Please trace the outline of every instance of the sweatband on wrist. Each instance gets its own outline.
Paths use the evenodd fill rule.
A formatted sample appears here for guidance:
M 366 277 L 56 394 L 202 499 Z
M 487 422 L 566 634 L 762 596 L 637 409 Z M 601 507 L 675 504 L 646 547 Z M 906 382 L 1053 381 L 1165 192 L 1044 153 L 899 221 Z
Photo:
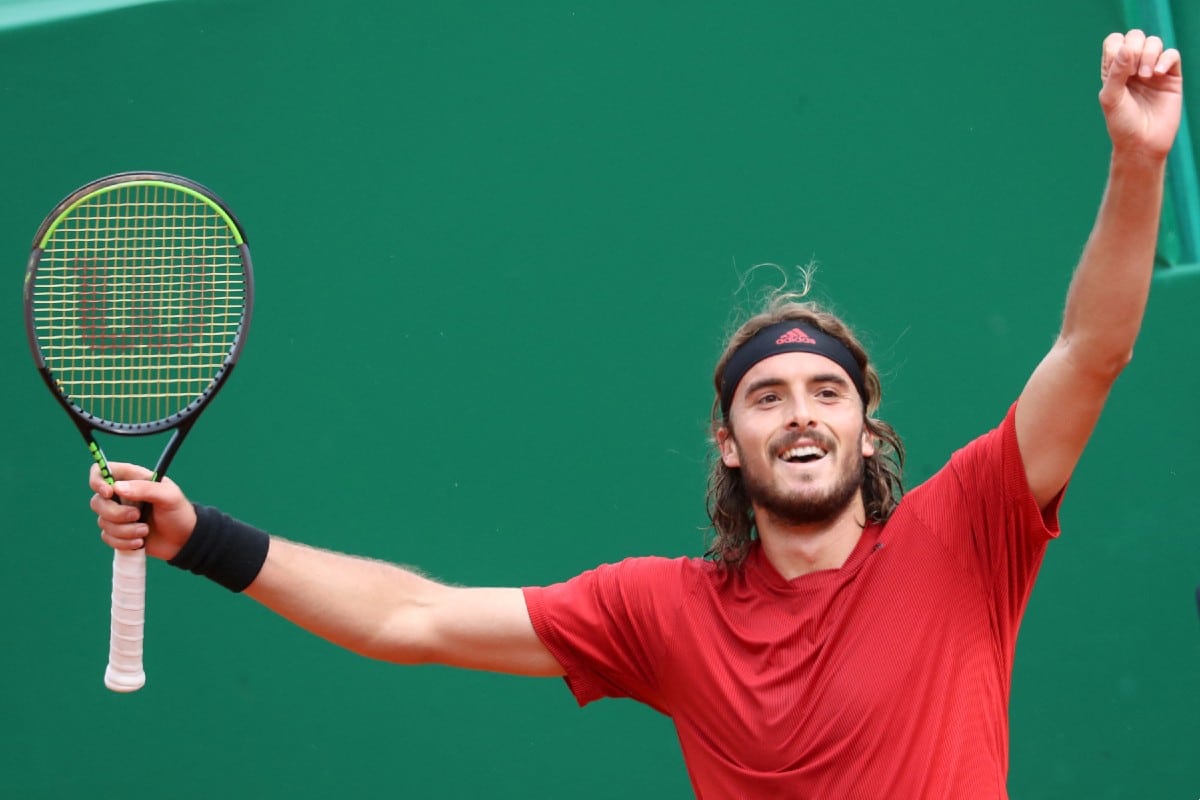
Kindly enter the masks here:
M 190 538 L 168 564 L 208 578 L 234 592 L 241 592 L 252 583 L 262 569 L 269 548 L 270 538 L 267 533 L 233 518 L 212 507 L 194 504 L 197 521 Z
M 729 359 L 722 375 L 720 403 L 723 417 L 727 420 L 737 386 L 748 371 L 757 363 L 771 356 L 788 352 L 806 352 L 818 354 L 834 362 L 844 370 L 865 403 L 866 395 L 863 371 L 848 348 L 838 339 L 813 326 L 794 320 L 784 320 L 760 331 L 736 350 Z

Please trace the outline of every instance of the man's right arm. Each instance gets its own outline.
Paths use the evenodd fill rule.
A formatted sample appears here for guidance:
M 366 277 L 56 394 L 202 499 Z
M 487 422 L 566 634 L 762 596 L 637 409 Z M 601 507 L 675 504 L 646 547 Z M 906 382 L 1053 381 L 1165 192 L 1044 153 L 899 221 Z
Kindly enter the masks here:
M 407 569 L 387 563 L 331 552 L 272 537 L 262 569 L 244 591 L 252 598 L 301 627 L 340 646 L 367 657 L 407 664 L 431 663 L 531 676 L 558 676 L 564 672 L 533 630 L 520 588 L 467 588 L 446 586 Z M 170 561 L 188 541 L 197 523 L 192 505 L 173 481 L 150 482 L 148 470 L 128 464 L 109 464 L 118 483 L 110 487 L 93 467 L 90 485 L 95 492 L 92 501 L 105 542 L 115 549 L 136 549 L 144 546 L 150 556 Z M 153 507 L 150 524 L 140 521 L 134 505 L 145 502 Z

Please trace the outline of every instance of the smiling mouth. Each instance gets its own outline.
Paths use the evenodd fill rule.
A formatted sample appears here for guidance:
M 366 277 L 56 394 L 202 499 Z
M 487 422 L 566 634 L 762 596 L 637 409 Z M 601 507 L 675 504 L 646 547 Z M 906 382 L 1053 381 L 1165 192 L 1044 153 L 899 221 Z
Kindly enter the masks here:
M 781 453 L 780 458 L 786 462 L 795 464 L 799 463 L 803 464 L 812 463 L 821 459 L 827 454 L 827 451 L 815 445 L 809 445 L 790 448 Z

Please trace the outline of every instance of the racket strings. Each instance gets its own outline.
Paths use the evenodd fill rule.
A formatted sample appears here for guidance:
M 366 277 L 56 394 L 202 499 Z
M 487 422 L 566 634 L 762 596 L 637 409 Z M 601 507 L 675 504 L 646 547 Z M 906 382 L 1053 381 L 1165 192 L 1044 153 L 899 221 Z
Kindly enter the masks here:
M 225 217 L 205 200 L 170 186 L 159 183 L 119 185 L 86 198 L 62 218 L 44 246 L 33 290 L 34 321 L 43 357 L 63 394 L 85 412 L 118 424 L 148 424 L 177 414 L 208 389 L 223 368 L 237 337 L 245 309 L 245 272 L 242 253 Z

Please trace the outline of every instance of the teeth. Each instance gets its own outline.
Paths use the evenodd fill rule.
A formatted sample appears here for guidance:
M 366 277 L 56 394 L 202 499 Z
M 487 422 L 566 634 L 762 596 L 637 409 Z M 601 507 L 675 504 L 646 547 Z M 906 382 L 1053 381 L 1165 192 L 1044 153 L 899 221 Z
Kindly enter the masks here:
M 821 457 L 825 455 L 825 451 L 819 447 L 813 446 L 805 446 L 790 449 L 784 452 L 781 457 L 786 460 L 795 458 L 814 457 Z

